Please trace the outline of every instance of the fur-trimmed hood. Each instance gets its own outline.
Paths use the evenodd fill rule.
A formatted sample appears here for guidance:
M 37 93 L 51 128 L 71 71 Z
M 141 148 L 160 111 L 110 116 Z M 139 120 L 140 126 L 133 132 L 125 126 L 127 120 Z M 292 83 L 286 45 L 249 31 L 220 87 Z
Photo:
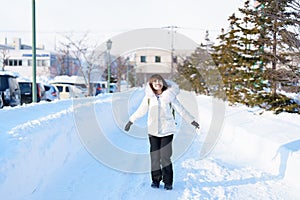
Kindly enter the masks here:
M 166 80 L 166 82 L 168 86 L 167 90 L 164 91 L 160 96 L 162 101 L 169 102 L 173 101 L 175 97 L 179 94 L 180 90 L 178 85 L 174 82 L 169 80 Z M 148 81 L 145 90 L 145 95 L 149 98 L 154 97 L 155 95 L 150 86 L 149 82 Z

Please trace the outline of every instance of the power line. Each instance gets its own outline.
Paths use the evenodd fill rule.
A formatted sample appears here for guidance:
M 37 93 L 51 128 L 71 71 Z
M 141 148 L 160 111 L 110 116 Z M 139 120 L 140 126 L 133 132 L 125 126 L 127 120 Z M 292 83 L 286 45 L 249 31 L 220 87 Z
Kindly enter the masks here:
M 166 26 L 164 27 L 140 27 L 138 28 L 134 27 L 130 29 L 131 28 L 119 29 L 98 29 L 82 31 L 83 30 L 60 30 L 56 31 L 42 30 L 37 30 L 38 33 L 47 33 L 51 34 L 58 33 L 56 34 L 63 33 L 84 33 L 89 32 L 93 33 L 98 32 L 123 32 L 137 29 L 150 28 L 171 28 L 172 26 Z M 175 26 L 174 25 L 173 28 L 186 30 L 203 31 L 207 31 L 207 30 L 211 32 L 220 32 L 220 30 L 218 29 L 211 29 L 199 27 L 185 27 L 179 26 L 181 27 Z M 11 29 L 7 30 L 1 30 L 0 28 L 0 33 L 6 32 L 7 33 L 31 33 L 31 31 L 29 30 L 15 30 Z

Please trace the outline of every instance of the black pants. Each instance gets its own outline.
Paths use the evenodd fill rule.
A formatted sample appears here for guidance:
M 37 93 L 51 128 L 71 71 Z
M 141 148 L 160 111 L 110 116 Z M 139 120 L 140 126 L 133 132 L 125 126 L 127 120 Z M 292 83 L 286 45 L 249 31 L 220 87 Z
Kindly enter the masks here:
M 172 184 L 173 182 L 173 172 L 171 159 L 172 153 L 172 145 L 173 135 L 171 135 L 163 137 L 157 137 L 149 135 L 150 146 L 151 168 L 151 177 L 153 182 L 160 182 L 161 180 L 166 184 Z

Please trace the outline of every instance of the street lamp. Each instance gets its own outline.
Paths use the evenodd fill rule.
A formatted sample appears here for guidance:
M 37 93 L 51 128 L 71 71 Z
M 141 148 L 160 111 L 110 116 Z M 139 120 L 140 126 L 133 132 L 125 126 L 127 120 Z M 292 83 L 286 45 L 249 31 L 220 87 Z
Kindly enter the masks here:
M 110 92 L 110 75 L 111 77 L 110 66 L 111 66 L 110 63 L 110 51 L 112 47 L 112 41 L 110 39 L 106 42 L 107 48 L 107 56 L 108 54 L 107 63 L 107 69 L 108 73 L 107 71 L 108 75 L 107 82 L 107 88 L 109 94 Z

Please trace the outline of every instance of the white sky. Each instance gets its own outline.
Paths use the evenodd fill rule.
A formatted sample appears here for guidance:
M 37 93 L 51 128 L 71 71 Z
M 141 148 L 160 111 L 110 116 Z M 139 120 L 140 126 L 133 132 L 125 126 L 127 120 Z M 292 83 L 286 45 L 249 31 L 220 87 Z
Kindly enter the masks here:
M 228 24 L 227 20 L 230 15 L 238 10 L 243 4 L 243 0 L 161 0 L 50 0 L 36 0 L 36 18 L 37 44 L 45 44 L 47 49 L 53 49 L 55 41 L 59 40 L 58 38 L 71 32 L 76 33 L 83 33 L 88 32 L 101 42 L 111 37 L 126 31 L 143 28 L 159 28 L 167 26 L 178 26 L 177 31 L 189 37 L 198 43 L 204 41 L 205 30 L 209 30 L 211 40 L 214 40 L 215 36 L 220 33 L 221 28 L 227 28 Z M 1 4 L 0 21 L 0 43 L 3 43 L 5 37 L 9 42 L 15 37 L 21 37 L 24 44 L 31 44 L 32 16 L 32 0 L 0 0 Z

